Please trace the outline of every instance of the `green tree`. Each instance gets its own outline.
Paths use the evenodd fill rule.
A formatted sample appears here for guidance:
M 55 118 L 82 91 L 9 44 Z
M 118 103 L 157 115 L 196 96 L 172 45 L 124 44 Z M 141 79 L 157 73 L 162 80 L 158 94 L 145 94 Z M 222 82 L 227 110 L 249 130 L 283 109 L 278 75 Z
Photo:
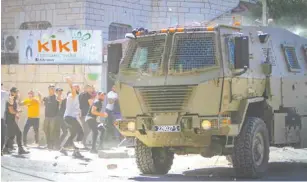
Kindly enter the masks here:
M 267 0 L 268 14 L 268 18 L 272 18 L 274 21 L 276 25 L 289 26 L 302 26 L 307 25 L 307 0 Z M 258 3 L 259 6 L 256 6 L 250 13 L 251 16 L 257 18 L 261 18 L 262 12 L 262 0 L 259 0 Z
M 268 18 L 273 19 L 274 21 L 272 26 L 276 26 L 285 28 L 289 30 L 302 36 L 307 38 L 307 0 L 267 0 L 268 14 Z M 249 16 L 253 19 L 262 19 L 262 0 L 258 0 L 258 6 L 256 6 L 250 11 L 248 16 Z
M 269 17 L 274 19 L 277 25 L 278 24 L 291 26 L 292 25 L 298 26 L 296 25 L 302 25 L 307 23 L 307 1 L 305 0 L 267 0 L 268 4 L 269 12 Z

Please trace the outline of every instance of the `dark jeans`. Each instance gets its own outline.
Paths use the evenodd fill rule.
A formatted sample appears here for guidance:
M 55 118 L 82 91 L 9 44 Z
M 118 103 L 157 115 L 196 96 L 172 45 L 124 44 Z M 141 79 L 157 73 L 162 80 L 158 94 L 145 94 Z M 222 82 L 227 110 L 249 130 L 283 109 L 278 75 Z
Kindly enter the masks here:
M 1 119 L 1 152 L 4 146 L 6 135 L 6 124 L 4 119 Z
M 25 146 L 27 143 L 27 135 L 30 128 L 33 127 L 33 128 L 35 135 L 35 143 L 38 144 L 39 142 L 39 118 L 28 118 L 24 127 L 23 136 L 23 141 Z
M 115 119 L 114 112 L 107 109 L 106 110 L 106 111 L 108 115 L 106 126 L 106 140 L 110 140 L 114 138 L 117 138 L 115 139 L 120 140 L 120 134 L 118 130 L 117 132 L 116 126 L 115 128 L 114 123 Z
M 44 123 L 44 131 L 46 136 L 46 140 L 48 148 L 51 149 L 55 146 L 55 142 L 56 136 L 55 137 L 56 132 L 55 131 L 56 121 L 56 117 L 46 117 Z
M 7 129 L 8 137 L 5 143 L 5 147 L 7 148 L 11 147 L 9 145 L 10 140 L 14 140 L 15 135 L 16 137 L 16 142 L 18 146 L 18 147 L 22 147 L 22 135 L 21 131 L 18 126 L 15 120 L 11 119 L 12 120 L 7 120 Z
M 64 122 L 64 118 L 62 116 L 58 116 L 56 120 L 55 133 L 56 146 L 59 147 L 60 147 L 66 137 L 67 137 L 68 133 L 68 127 L 66 123 Z M 62 133 L 61 135 L 61 131 L 62 129 Z
M 83 137 L 84 137 L 84 133 L 82 129 L 82 127 L 77 119 L 73 117 L 67 116 L 64 119 L 65 122 L 68 126 L 70 132 L 70 136 L 69 137 L 62 146 L 65 147 L 69 145 L 69 143 L 72 143 L 73 147 L 76 149 L 78 148 L 75 146 L 74 145 L 72 141 L 77 136 L 76 142 L 77 141 L 82 141 Z
M 97 119 L 91 119 L 93 118 L 89 119 L 86 121 L 89 127 L 92 131 L 92 150 L 96 149 L 96 146 L 98 134 L 98 127 L 99 123 L 95 120 Z M 104 130 L 100 130 L 100 146 L 102 143 L 105 130 L 103 129 Z
M 85 121 L 85 116 L 83 116 L 79 119 L 81 119 L 81 122 L 84 133 L 83 141 L 82 141 L 84 145 L 85 147 L 86 145 L 86 141 L 88 136 L 90 132 L 90 129 L 88 125 Z

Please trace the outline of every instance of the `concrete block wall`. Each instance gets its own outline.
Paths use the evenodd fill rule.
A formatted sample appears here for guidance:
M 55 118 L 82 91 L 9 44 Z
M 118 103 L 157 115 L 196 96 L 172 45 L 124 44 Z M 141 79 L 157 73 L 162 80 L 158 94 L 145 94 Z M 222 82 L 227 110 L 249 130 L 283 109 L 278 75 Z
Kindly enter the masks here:
M 104 40 L 108 40 L 109 24 L 114 23 L 129 25 L 135 27 L 147 26 L 151 24 L 151 13 L 152 7 L 151 9 L 152 0 L 86 0 L 86 15 L 85 19 L 86 27 L 94 29 L 102 29 L 104 34 Z
M 1 29 L 5 32 L 10 32 L 19 30 L 20 25 L 24 22 L 37 21 L 49 21 L 53 27 L 72 27 L 85 28 L 85 2 L 78 0 L 1 0 L 2 6 Z
M 234 8 L 239 4 L 239 0 L 153 0 L 152 9 L 152 25 L 154 29 L 158 29 L 163 28 L 166 26 L 173 26 L 178 24 L 181 25 L 190 25 L 194 22 L 206 22 L 212 20 L 212 19 L 221 15 L 224 13 L 229 11 Z
M 99 91 L 102 87 L 101 73 L 102 66 L 86 65 L 1 65 L 1 81 L 4 85 L 4 89 L 9 90 L 12 86 L 16 86 L 20 91 L 21 99 L 26 98 L 28 90 L 33 89 L 35 92 L 40 91 L 44 97 L 48 95 L 48 85 L 53 84 L 64 89 L 65 96 L 69 89 L 68 85 L 64 79 L 66 76 L 70 76 L 73 78 L 73 82 L 80 84 L 81 88 L 85 84 L 91 84 L 95 86 Z M 41 142 L 44 143 L 45 137 L 43 130 L 44 116 L 44 107 L 45 106 L 41 105 L 40 126 L 40 134 Z M 20 121 L 18 122 L 19 126 L 23 129 L 27 116 L 27 111 L 26 107 L 20 107 L 23 111 L 21 115 Z M 93 81 L 89 80 L 87 74 L 89 73 L 98 73 L 100 79 Z M 34 131 L 30 130 L 29 135 L 29 142 L 33 140 L 33 132 Z
M 138 27 L 142 26 L 151 29 L 157 29 L 167 27 L 176 24 L 189 24 L 195 21 L 198 22 L 208 21 L 238 6 L 239 0 L 1 0 L 2 4 L 2 31 L 17 31 L 23 22 L 34 21 L 49 21 L 53 27 L 72 27 L 88 29 L 96 29 L 103 30 L 104 34 L 104 40 L 108 40 L 109 24 L 114 23 L 124 24 L 134 27 Z

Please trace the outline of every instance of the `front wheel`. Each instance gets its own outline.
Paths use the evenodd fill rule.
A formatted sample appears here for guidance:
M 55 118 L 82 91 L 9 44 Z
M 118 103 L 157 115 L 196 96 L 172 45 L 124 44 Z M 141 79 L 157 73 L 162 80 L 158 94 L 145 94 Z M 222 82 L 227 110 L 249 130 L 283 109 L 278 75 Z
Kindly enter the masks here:
M 136 143 L 135 151 L 136 161 L 137 165 L 142 174 L 157 174 L 161 175 L 163 174 L 167 174 L 171 167 L 173 163 L 174 155 L 175 154 L 168 149 L 169 148 L 156 147 L 150 148 L 152 147 L 148 147 L 139 140 L 137 138 Z
M 269 135 L 267 130 L 266 125 L 262 119 L 253 117 L 249 117 L 251 118 L 247 118 L 246 122 L 241 130 L 240 134 L 236 137 L 235 142 L 233 153 L 233 166 L 235 170 L 237 176 L 242 177 L 255 178 L 262 177 L 268 169 L 269 153 Z

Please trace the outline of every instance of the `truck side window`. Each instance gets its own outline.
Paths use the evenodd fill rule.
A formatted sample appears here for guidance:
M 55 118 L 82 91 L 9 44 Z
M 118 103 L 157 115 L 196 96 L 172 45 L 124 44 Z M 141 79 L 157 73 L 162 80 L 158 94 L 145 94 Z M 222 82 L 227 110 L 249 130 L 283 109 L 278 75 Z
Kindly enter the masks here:
M 232 66 L 234 65 L 235 55 L 235 47 L 234 40 L 231 38 L 226 38 L 227 49 L 228 53 L 228 58 L 229 62 Z
M 282 44 L 283 51 L 284 53 L 285 59 L 287 62 L 289 71 L 292 72 L 299 72 L 301 68 L 298 61 L 295 48 L 294 46 Z

